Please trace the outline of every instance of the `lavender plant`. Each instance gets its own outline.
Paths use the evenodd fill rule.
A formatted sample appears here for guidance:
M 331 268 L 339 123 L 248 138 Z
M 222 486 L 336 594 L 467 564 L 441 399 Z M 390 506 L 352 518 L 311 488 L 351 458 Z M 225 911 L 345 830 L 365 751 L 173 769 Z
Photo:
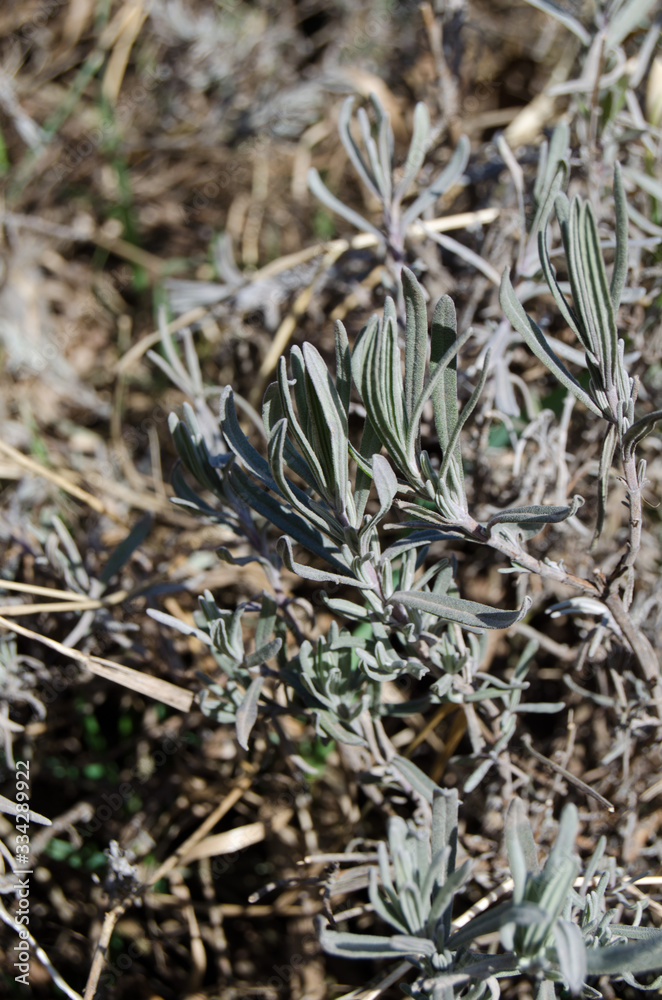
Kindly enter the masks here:
M 574 805 L 564 807 L 555 842 L 543 866 L 539 866 L 533 833 L 520 800 L 512 800 L 506 827 L 506 842 L 513 889 L 511 899 L 453 928 L 453 907 L 471 873 L 468 859 L 457 868 L 458 838 L 458 795 L 455 790 L 435 793 L 428 829 L 394 817 L 389 822 L 388 844 L 379 843 L 378 862 L 369 869 L 369 907 L 395 934 L 364 934 L 332 929 L 328 920 L 320 920 L 320 941 L 328 953 L 348 958 L 404 959 L 419 971 L 415 983 L 403 987 L 406 994 L 419 1000 L 451 1000 L 455 995 L 475 999 L 501 996 L 500 980 L 524 976 L 537 985 L 537 1000 L 550 1000 L 557 995 L 555 984 L 574 995 L 596 998 L 603 996 L 591 983 L 602 975 L 615 976 L 641 988 L 633 974 L 662 967 L 662 931 L 639 927 L 640 911 L 633 925 L 615 923 L 616 910 L 608 907 L 607 889 L 614 875 L 603 862 L 604 838 L 598 844 L 581 879 L 577 880 L 579 864 L 573 850 L 579 819 Z M 473 942 L 490 934 L 499 936 L 502 951 L 497 954 L 480 951 Z
M 468 512 L 459 435 L 477 402 L 488 368 L 461 412 L 458 404 L 456 357 L 468 334 L 458 336 L 452 302 L 446 296 L 435 310 L 430 337 L 423 293 L 411 271 L 402 270 L 406 310 L 404 370 L 400 352 L 395 304 L 388 298 L 383 317 L 370 319 L 351 352 L 344 326 L 336 324 L 336 380 L 312 344 L 291 348 L 289 373 L 286 359 L 281 357 L 277 380 L 265 392 L 262 412 L 266 457 L 255 448 L 240 426 L 233 390 L 225 387 L 220 398 L 220 431 L 211 429 L 203 399 L 170 424 L 182 463 L 221 506 L 212 506 L 196 494 L 177 471 L 174 480 L 180 503 L 227 526 L 249 543 L 252 553 L 237 560 L 259 559 L 275 592 L 228 612 L 216 608 L 208 594 L 202 600 L 195 633 L 209 645 L 226 678 L 223 686 L 212 681 L 202 705 L 222 721 L 234 721 L 243 747 L 260 712 L 279 713 L 268 691 L 271 684 L 284 685 L 291 710 L 306 709 L 321 734 L 344 742 L 368 745 L 380 765 L 430 799 L 434 784 L 396 753 L 381 724 L 385 716 L 403 716 L 449 700 L 463 704 L 475 754 L 485 749 L 479 726 L 473 722 L 474 704 L 489 699 L 502 703 L 509 719 L 498 748 L 512 737 L 526 670 L 505 683 L 481 673 L 481 633 L 515 625 L 528 612 L 528 599 L 515 611 L 504 611 L 459 596 L 453 556 L 425 562 L 431 543 L 467 537 L 482 544 L 513 526 L 513 537 L 536 534 L 547 523 L 570 517 L 580 501 L 568 506 L 538 506 L 503 511 L 481 526 Z M 301 633 L 282 582 L 282 567 L 321 587 L 320 598 L 341 621 L 367 627 L 360 636 L 339 625 L 313 642 Z M 427 677 L 428 685 L 418 697 L 395 706 L 384 697 L 384 684 L 399 680 L 410 686 Z M 421 448 L 420 424 L 428 401 L 432 406 L 441 449 L 436 459 Z M 367 413 L 358 447 L 349 438 L 352 379 Z M 388 515 L 400 508 L 410 519 L 392 527 L 405 530 L 405 536 L 387 544 L 380 528 Z M 247 655 L 242 641 L 243 615 L 259 612 L 254 651 Z M 532 704 L 531 711 L 558 712 L 563 703 Z M 287 631 L 299 646 L 294 657 L 285 655 Z M 189 630 L 172 617 L 152 611 L 161 622 Z M 351 597 L 330 595 L 328 588 L 346 588 Z M 481 777 L 496 757 L 479 763 Z M 274 527 L 281 535 L 274 546 L 270 532 Z M 233 561 L 236 557 L 224 548 L 221 557 Z M 372 489 L 377 500 L 368 514 Z M 295 549 L 309 553 L 305 563 Z
M 160 622 L 197 635 L 210 649 L 223 676 L 203 679 L 202 710 L 221 722 L 234 724 L 239 744 L 249 750 L 252 729 L 261 717 L 280 735 L 279 717 L 286 712 L 308 719 L 322 738 L 370 752 L 372 780 L 403 789 L 421 806 L 432 805 L 432 822 L 426 832 L 394 817 L 368 886 L 372 910 L 397 933 L 390 935 L 359 935 L 322 926 L 320 939 L 327 952 L 348 957 L 404 958 L 420 971 L 408 993 L 417 999 L 498 996 L 501 979 L 522 975 L 536 981 L 539 1000 L 550 1000 L 557 989 L 599 997 L 589 980 L 603 974 L 633 975 L 662 965 L 662 936 L 648 929 L 617 924 L 605 901 L 609 878 L 592 883 L 605 844 L 598 846 L 577 893 L 573 845 L 579 819 L 574 805 L 564 809 L 555 846 L 540 869 L 532 832 L 516 802 L 508 819 L 507 846 L 514 888 L 512 900 L 454 930 L 451 907 L 468 876 L 468 865 L 456 869 L 458 793 L 443 791 L 393 744 L 386 721 L 454 702 L 465 713 L 474 761 L 464 789 L 473 790 L 497 762 L 515 733 L 519 711 L 558 712 L 562 703 L 528 704 L 523 697 L 537 648 L 530 644 L 505 681 L 482 672 L 485 632 L 516 626 L 531 608 L 528 597 L 514 610 L 501 610 L 461 596 L 452 545 L 459 540 L 506 556 L 511 570 L 568 585 L 611 614 L 656 693 L 658 659 L 629 613 L 641 531 L 641 491 L 646 471 L 635 450 L 662 415 L 658 410 L 636 418 L 637 382 L 627 372 L 615 320 L 627 273 L 625 200 L 618 170 L 615 179 L 617 242 L 614 270 L 608 282 L 591 207 L 559 193 L 567 172 L 561 133 L 537 191 L 536 229 L 543 276 L 564 318 L 581 342 L 590 379 L 587 389 L 569 372 L 535 322 L 526 314 L 506 271 L 501 294 L 503 309 L 516 330 L 571 394 L 608 425 L 602 460 L 602 506 L 606 501 L 607 472 L 618 447 L 629 506 L 629 543 L 617 568 L 593 582 L 574 575 L 561 563 L 532 554 L 528 543 L 547 526 L 570 519 L 584 502 L 579 495 L 566 504 L 527 504 L 484 513 L 472 509 L 466 487 L 463 435 L 489 373 L 489 352 L 464 407 L 458 402 L 458 356 L 471 331 L 458 332 L 453 301 L 444 295 L 428 323 L 424 292 L 411 270 L 401 267 L 402 321 L 393 298 L 363 328 L 352 349 L 343 324 L 336 324 L 334 373 L 310 342 L 282 357 L 258 416 L 226 386 L 221 392 L 218 422 L 210 411 L 189 336 L 186 342 L 187 372 L 164 331 L 165 370 L 194 400 L 169 422 L 181 464 L 198 485 L 194 490 L 180 468 L 173 476 L 179 504 L 230 529 L 238 541 L 220 550 L 221 558 L 240 565 L 255 559 L 263 567 L 269 589 L 232 609 L 219 608 L 209 592 L 201 598 L 194 628 L 159 612 L 150 612 Z M 310 583 L 335 619 L 325 636 L 305 632 L 285 582 L 283 569 Z M 557 207 L 573 302 L 566 299 L 551 264 L 545 236 L 552 204 Z M 476 714 L 485 702 L 500 719 L 495 744 L 486 751 Z M 473 942 L 498 931 L 502 952 L 487 956 Z M 263 432 L 257 447 L 242 428 L 240 410 Z M 396 680 L 413 696 L 394 704 L 385 689 Z M 421 427 L 431 420 L 437 439 L 426 449 Z M 390 149 L 385 125 L 382 138 L 372 151 Z M 445 556 L 429 556 L 435 542 L 445 545 Z M 356 439 L 349 426 L 363 422 Z

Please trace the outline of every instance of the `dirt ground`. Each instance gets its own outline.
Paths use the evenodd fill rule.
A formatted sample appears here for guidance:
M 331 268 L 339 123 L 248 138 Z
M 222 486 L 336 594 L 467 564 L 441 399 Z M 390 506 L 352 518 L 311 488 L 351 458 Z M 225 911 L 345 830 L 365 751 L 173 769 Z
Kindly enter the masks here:
M 210 589 L 219 605 L 233 607 L 266 586 L 260 567 L 227 565 L 215 555 L 229 531 L 170 503 L 175 455 L 167 419 L 188 397 L 158 366 L 160 313 L 177 340 L 190 327 L 209 396 L 226 384 L 257 405 L 283 351 L 309 340 L 331 361 L 334 319 L 344 319 L 351 342 L 385 297 L 384 260 L 374 247 L 351 245 L 357 230 L 312 197 L 305 178 L 313 165 L 336 195 L 378 225 L 379 207 L 357 177 L 337 134 L 340 109 L 347 94 L 366 108 L 373 93 L 391 117 L 398 162 L 406 155 L 416 101 L 427 104 L 434 132 L 421 182 L 430 181 L 448 161 L 462 134 L 472 143 L 468 168 L 430 214 L 452 220 L 446 233 L 462 246 L 411 238 L 404 249 L 432 301 L 447 292 L 456 302 L 460 329 L 475 328 L 461 361 L 464 400 L 472 390 L 478 360 L 501 324 L 497 278 L 522 250 L 521 197 L 528 218 L 541 145 L 561 120 L 568 123 L 572 156 L 570 191 L 591 199 L 606 245 L 613 234 L 612 171 L 620 160 L 631 208 L 629 293 L 618 320 L 644 408 L 662 407 L 662 255 L 662 58 L 649 7 L 612 55 L 592 42 L 611 23 L 600 2 L 560 4 L 584 29 L 585 39 L 523 0 L 328 3 L 320 0 L 28 0 L 0 8 L 0 352 L 0 544 L 2 551 L 0 667 L 0 791 L 14 800 L 15 762 L 30 761 L 30 806 L 53 826 L 31 825 L 30 932 L 71 991 L 100 998 L 266 1000 L 360 997 L 384 967 L 326 957 L 319 948 L 313 918 L 346 904 L 348 886 L 325 857 L 384 837 L 389 810 L 408 815 L 406 802 L 380 807 L 356 778 L 338 746 L 323 744 L 304 720 L 293 720 L 288 734 L 319 775 L 297 773 L 267 727 L 258 726 L 249 752 L 238 747 L 232 726 L 216 725 L 199 708 L 200 674 L 218 669 L 200 641 L 167 629 L 145 614 L 149 606 L 190 622 L 200 594 Z M 503 815 L 514 791 L 526 796 L 541 848 L 552 841 L 560 804 L 571 798 L 581 810 L 580 854 L 587 856 L 601 834 L 629 876 L 657 873 L 662 862 L 659 725 L 631 656 L 589 611 L 551 617 L 547 609 L 570 596 L 564 587 L 505 575 L 490 553 L 461 542 L 456 547 L 462 591 L 472 599 L 513 608 L 527 588 L 535 603 L 523 628 L 491 637 L 484 669 L 503 677 L 532 635 L 541 643 L 526 698 L 565 703 L 557 715 L 522 714 L 507 783 L 496 769 L 462 800 L 460 840 L 476 867 L 465 896 L 467 909 L 504 879 Z M 625 538 L 622 489 L 615 473 L 602 540 L 588 553 L 596 509 L 600 433 L 579 405 L 570 413 L 553 378 L 515 338 L 497 378 L 490 378 L 466 441 L 472 457 L 469 499 L 480 510 L 582 494 L 586 502 L 573 524 L 552 526 L 531 544 L 581 575 L 608 571 Z M 662 452 L 657 432 L 646 440 L 645 524 L 633 613 L 655 647 L 661 636 L 660 507 Z M 408 740 L 419 766 L 443 785 L 463 787 L 471 749 L 462 712 L 408 720 Z M 32 948 L 28 989 L 15 982 L 13 929 L 0 924 L 0 995 L 62 996 Z M 537 289 L 527 306 L 559 341 L 573 343 L 549 295 Z M 289 575 L 294 594 L 312 605 L 310 635 L 326 632 L 330 619 L 313 586 Z M 539 753 L 590 785 L 616 807 L 610 813 L 526 748 L 529 732 Z M 148 887 L 107 920 L 132 876 L 132 864 Z M 227 838 L 200 856 L 183 848 L 195 833 Z M 349 243 L 335 261 L 312 250 L 336 239 Z M 0 813 L 0 838 L 11 844 L 14 816 Z M 654 885 L 647 890 L 651 923 L 662 916 Z M 366 911 L 356 927 L 371 933 L 375 918 Z M 396 982 L 379 993 L 388 1000 L 402 995 Z M 13 914 L 18 904 L 9 892 L 0 898 Z M 121 543 L 137 543 L 124 563 Z

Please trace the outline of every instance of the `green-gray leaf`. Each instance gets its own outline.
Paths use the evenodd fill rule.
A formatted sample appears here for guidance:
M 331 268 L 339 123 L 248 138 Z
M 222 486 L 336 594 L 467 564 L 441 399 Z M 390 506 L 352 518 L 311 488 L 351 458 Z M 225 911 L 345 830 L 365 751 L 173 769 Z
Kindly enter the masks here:
M 576 495 L 573 499 L 572 506 L 550 505 L 533 505 L 510 509 L 493 515 L 486 524 L 488 531 L 494 525 L 500 523 L 512 523 L 531 528 L 537 526 L 540 531 L 544 525 L 550 523 L 558 523 L 574 515 L 584 502 L 582 496 Z
M 447 594 L 441 595 L 416 591 L 396 592 L 389 598 L 389 603 L 395 603 L 457 623 L 467 628 L 479 630 L 488 629 L 506 629 L 520 621 L 526 615 L 531 603 L 530 597 L 525 598 L 521 608 L 515 611 L 503 611 L 475 602 L 453 597 Z
M 321 583 L 328 582 L 343 584 L 361 589 L 371 589 L 371 585 L 362 581 L 357 578 L 321 570 L 314 567 L 295 562 L 291 540 L 285 535 L 278 540 L 277 546 L 279 554 L 289 570 L 302 578 Z
M 242 749 L 248 750 L 248 739 L 257 719 L 258 703 L 264 679 L 259 675 L 251 683 L 236 713 L 235 723 L 237 740 Z
M 603 416 L 602 411 L 591 397 L 571 374 L 552 350 L 539 327 L 526 313 L 516 295 L 510 280 L 509 269 L 505 268 L 500 293 L 500 301 L 503 310 L 515 330 L 521 335 L 535 355 L 575 397 L 597 416 Z

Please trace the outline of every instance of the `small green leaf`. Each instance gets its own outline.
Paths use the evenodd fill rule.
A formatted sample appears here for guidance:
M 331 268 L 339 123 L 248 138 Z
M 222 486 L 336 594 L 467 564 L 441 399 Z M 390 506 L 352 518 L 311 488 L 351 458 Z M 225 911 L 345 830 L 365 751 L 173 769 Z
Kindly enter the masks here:
M 377 493 L 380 506 L 376 514 L 372 516 L 359 533 L 360 537 L 366 532 L 374 529 L 377 525 L 390 510 L 398 488 L 397 479 L 387 460 L 379 454 L 374 454 L 372 460 L 373 478 Z
M 260 612 L 255 633 L 255 644 L 257 649 L 267 645 L 270 640 L 276 626 L 278 606 L 274 598 L 268 592 L 264 591 L 262 595 Z
M 367 461 L 364 466 L 358 465 L 355 481 L 354 501 L 356 510 L 357 525 L 361 523 L 369 497 L 372 483 L 372 475 L 367 471 Z M 359 451 L 359 456 L 365 460 L 370 460 L 371 456 L 379 452 L 382 442 L 371 420 L 366 415 Z
M 458 417 L 457 392 L 457 354 L 456 352 L 445 366 L 441 381 L 437 382 L 431 394 L 434 411 L 436 429 L 442 451 L 445 456 L 452 432 L 457 423 Z M 431 328 L 430 378 L 432 379 L 440 362 L 455 343 L 457 336 L 457 324 L 455 306 L 450 296 L 444 294 L 439 301 L 434 311 Z M 459 450 L 455 458 L 460 459 Z

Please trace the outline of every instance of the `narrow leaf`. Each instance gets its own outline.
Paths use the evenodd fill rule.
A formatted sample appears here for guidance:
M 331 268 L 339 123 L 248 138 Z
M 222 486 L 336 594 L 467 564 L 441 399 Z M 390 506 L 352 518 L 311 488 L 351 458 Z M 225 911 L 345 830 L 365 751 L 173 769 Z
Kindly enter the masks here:
M 411 954 L 411 947 L 400 951 L 393 946 L 393 937 L 332 931 L 325 928 L 319 934 L 320 943 L 325 952 L 329 954 L 347 958 L 362 959 L 393 958 L 397 955 Z
M 306 342 L 303 347 L 303 355 L 306 367 L 306 393 L 310 417 L 312 443 L 324 470 L 329 498 L 337 512 L 345 512 L 348 500 L 348 448 L 347 415 L 324 361 L 312 344 Z
M 245 666 L 248 668 L 254 667 L 266 662 L 276 656 L 282 646 L 282 638 L 276 637 L 269 642 L 260 646 L 251 654 L 245 658 Z
M 623 945 L 615 945 L 599 948 L 589 949 L 587 953 L 587 970 L 589 975 L 619 975 L 625 973 L 637 973 L 654 971 L 662 968 L 662 931 L 656 939 L 651 939 Z
M 401 921 L 394 911 L 395 907 L 387 903 L 380 892 L 378 886 L 377 871 L 374 867 L 369 869 L 369 898 L 375 912 L 384 922 L 392 926 L 405 935 L 408 929 L 404 922 Z
M 351 133 L 351 118 L 354 102 L 354 98 L 350 96 L 344 101 L 340 112 L 338 126 L 340 138 L 356 171 L 375 198 L 380 199 L 380 192 L 376 186 L 361 152 Z
M 500 298 L 502 308 L 513 327 L 523 338 L 536 356 L 555 376 L 559 382 L 575 395 L 591 412 L 598 416 L 603 416 L 602 412 L 595 402 L 570 373 L 549 346 L 542 332 L 535 322 L 527 315 L 517 297 L 510 281 L 509 270 L 506 267 L 502 280 Z
M 196 637 L 207 646 L 213 646 L 212 640 L 206 632 L 175 617 L 155 609 L 147 609 L 147 614 L 161 624 L 171 627 L 186 635 L 191 635 Z
M 386 513 L 390 508 L 398 488 L 398 484 L 397 479 L 388 461 L 382 455 L 374 454 L 372 460 L 373 477 L 380 505 L 381 512 Z
M 314 486 L 323 495 L 328 484 L 321 463 L 302 426 L 294 409 L 290 395 L 290 387 L 287 376 L 287 368 L 285 356 L 281 356 L 278 365 L 278 384 L 281 402 L 289 430 L 297 444 L 312 474 L 313 481 L 308 484 Z M 302 416 L 305 421 L 308 417 L 308 410 L 305 400 L 305 396 L 302 395 L 301 406 Z M 305 380 L 302 375 L 300 381 Z
M 398 603 L 408 608 L 431 614 L 442 619 L 455 622 L 467 628 L 480 630 L 487 629 L 506 629 L 520 621 L 527 613 L 531 603 L 530 597 L 525 598 L 521 608 L 515 611 L 503 611 L 475 602 L 453 597 L 447 594 L 441 595 L 415 591 L 395 592 L 389 599 L 389 603 Z
M 279 530 L 286 533 L 309 551 L 333 566 L 342 567 L 339 548 L 326 539 L 324 535 L 293 510 L 260 488 L 240 469 L 233 469 L 231 484 L 234 489 L 245 502 L 249 506 Z
M 509 923 L 523 926 L 539 923 L 545 919 L 546 915 L 539 905 L 529 902 L 515 903 L 507 901 L 474 918 L 462 928 L 454 933 L 446 944 L 449 948 L 455 950 L 468 944 L 477 937 L 500 930 Z
M 360 621 L 368 621 L 370 616 L 370 611 L 366 608 L 349 601 L 342 599 L 330 598 L 322 594 L 322 598 L 326 606 L 337 615 L 353 620 Z
M 411 761 L 406 758 L 396 755 L 391 762 L 391 766 L 397 770 L 410 784 L 414 790 L 432 804 L 435 793 L 440 791 L 439 786 L 427 775 Z
M 523 892 L 525 880 L 521 875 L 530 873 L 535 876 L 539 871 L 539 866 L 537 852 L 532 830 L 524 804 L 519 798 L 514 798 L 509 806 L 506 821 L 506 842 L 509 862 L 515 883 L 515 892 Z M 520 851 L 523 864 L 516 860 L 514 856 L 516 851 Z M 516 879 L 513 872 L 513 867 L 517 867 L 521 877 Z
M 338 541 L 342 541 L 342 534 L 336 523 L 335 518 L 323 516 L 318 505 L 318 510 L 313 509 L 311 501 L 301 490 L 290 483 L 285 474 L 283 451 L 288 427 L 287 419 L 283 418 L 273 429 L 268 442 L 268 450 L 269 462 L 276 482 L 281 493 L 300 515 L 321 531 L 337 538 Z M 325 487 L 317 485 L 319 491 Z
M 262 595 L 260 612 L 255 633 L 255 644 L 258 649 L 269 642 L 276 626 L 278 606 L 273 596 L 265 591 Z
M 430 122 L 429 113 L 424 103 L 417 102 L 414 112 L 413 133 L 403 171 L 403 176 L 396 190 L 395 199 L 398 203 L 406 196 L 417 177 L 423 164 L 429 143 L 430 133 Z
M 258 709 L 258 703 L 264 679 L 259 675 L 251 683 L 236 713 L 236 720 L 235 724 L 237 740 L 242 749 L 248 750 L 248 739 L 257 719 Z
M 538 525 L 542 528 L 545 524 L 558 523 L 574 515 L 584 502 L 582 496 L 576 495 L 573 499 L 572 506 L 550 505 L 535 505 L 513 508 L 493 515 L 486 524 L 487 529 L 498 523 L 515 523 L 530 527 Z
M 463 135 L 459 139 L 458 144 L 448 164 L 428 188 L 420 194 L 404 213 L 402 219 L 402 226 L 404 233 L 409 225 L 422 215 L 427 208 L 433 206 L 440 197 L 454 184 L 458 181 L 465 169 L 469 160 L 470 152 L 470 143 L 467 137 Z
M 530 239 L 536 238 L 540 230 L 545 228 L 555 202 L 556 197 L 565 185 L 568 172 L 568 154 L 569 136 L 567 124 L 562 122 L 555 129 L 550 142 L 547 159 L 543 173 L 537 176 L 534 191 L 537 208 L 531 228 Z
M 640 24 L 656 6 L 656 0 L 629 0 L 631 1 L 620 6 L 608 21 L 606 41 L 609 49 L 613 49 L 619 46 Z
M 223 390 L 220 397 L 220 421 L 225 439 L 232 450 L 255 476 L 273 489 L 277 489 L 267 462 L 251 444 L 240 427 L 234 403 L 234 395 L 231 386 L 226 386 Z
M 336 368 L 336 388 L 344 410 L 346 414 L 349 409 L 351 386 L 351 358 L 347 333 L 343 324 L 337 320 L 334 332 Z
M 606 390 L 612 385 L 616 378 L 616 360 L 618 356 L 618 337 L 614 309 L 611 298 L 594 215 L 590 203 L 585 203 L 581 206 L 579 239 L 582 259 L 588 267 L 585 304 L 586 316 L 590 314 L 593 325 L 596 348 L 599 341 L 600 347 L 598 355 L 601 359 L 600 368 Z M 573 276 L 573 268 L 570 272 L 571 283 Z
M 385 237 L 378 229 L 366 220 L 358 213 L 346 205 L 330 192 L 321 179 L 315 168 L 310 168 L 308 175 L 308 185 L 313 195 L 331 210 L 342 217 L 360 231 L 371 233 L 381 243 L 385 243 Z M 370 184 L 371 188 L 375 186 Z
M 526 0 L 530 5 L 550 15 L 570 31 L 587 47 L 591 44 L 591 36 L 580 22 L 574 17 L 567 10 L 551 0 Z
M 286 535 L 278 539 L 277 548 L 280 556 L 289 570 L 302 578 L 322 583 L 329 582 L 350 586 L 361 589 L 371 589 L 371 585 L 362 581 L 357 578 L 321 570 L 314 567 L 299 563 L 294 560 L 293 550 L 291 541 Z
M 615 209 L 616 233 L 616 251 L 610 286 L 610 295 L 614 310 L 617 310 L 620 303 L 627 276 L 628 262 L 628 226 L 627 203 L 623 186 L 620 164 L 616 162 L 614 172 L 614 184 L 613 189 Z
M 415 439 L 425 405 L 442 381 L 446 369 L 473 333 L 470 327 L 463 334 L 456 338 L 455 342 L 451 344 L 437 363 L 434 371 L 415 403 L 410 425 L 407 443 L 407 454 L 412 455 L 414 448 Z
M 650 434 L 658 421 L 662 420 L 662 410 L 657 410 L 642 417 L 636 421 L 631 425 L 623 436 L 622 443 L 622 447 L 625 454 L 631 454 L 638 443 L 649 434 Z
M 361 523 L 369 496 L 373 477 L 359 465 L 357 469 L 355 481 L 354 501 L 356 510 L 357 524 Z M 382 443 L 370 419 L 366 417 L 359 449 L 359 455 L 366 460 L 379 451 Z
M 572 994 L 580 993 L 587 977 L 587 950 L 580 928 L 574 923 L 564 920 L 558 920 L 554 927 L 554 934 L 556 949 L 560 970 Z
M 475 408 L 482 392 L 490 369 L 490 352 L 489 349 L 486 353 L 478 381 L 469 399 L 463 408 L 461 414 L 452 431 L 439 473 L 439 479 L 444 482 L 451 467 L 458 481 L 458 485 L 462 492 L 462 498 L 464 499 L 463 473 L 460 442 L 460 435 L 462 430 Z
M 561 313 L 562 317 L 581 342 L 582 334 L 580 327 L 580 321 L 566 299 L 556 277 L 556 271 L 551 262 L 547 246 L 546 228 L 541 228 L 538 234 L 538 252 L 543 276 Z M 582 346 L 587 346 L 582 342 Z
M 109 557 L 99 577 L 100 583 L 107 584 L 114 577 L 127 562 L 135 550 L 143 543 L 150 533 L 153 522 L 153 517 L 152 513 L 147 513 L 136 523 L 127 536 L 113 551 Z
M 408 418 L 411 419 L 414 406 L 423 389 L 425 377 L 428 332 L 426 303 L 421 287 L 414 274 L 405 266 L 402 271 L 402 281 L 406 310 L 405 347 L 405 410 Z

